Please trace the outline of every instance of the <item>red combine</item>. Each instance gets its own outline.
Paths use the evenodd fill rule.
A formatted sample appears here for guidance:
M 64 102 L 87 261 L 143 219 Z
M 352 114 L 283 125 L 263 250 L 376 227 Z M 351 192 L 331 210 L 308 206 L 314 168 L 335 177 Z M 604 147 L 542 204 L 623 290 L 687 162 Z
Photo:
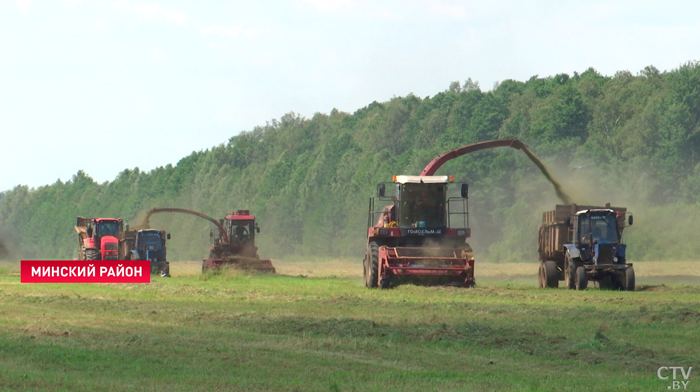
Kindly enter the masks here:
M 124 231 L 123 220 L 118 218 L 93 218 L 77 217 L 77 221 L 75 229 L 78 234 L 79 248 L 78 260 L 128 260 L 130 257 L 130 252 L 133 245 L 133 235 Z
M 214 242 L 210 247 L 209 258 L 203 260 L 201 272 L 205 272 L 211 268 L 218 269 L 225 265 L 238 269 L 251 270 L 272 273 L 276 272 L 270 259 L 261 260 L 257 253 L 258 249 L 255 245 L 255 234 L 260 232 L 259 226 L 255 221 L 255 217 L 246 210 L 240 210 L 227 215 L 224 219 L 218 220 L 201 213 L 191 210 L 176 208 L 154 208 L 148 212 L 144 224 L 139 228 L 147 228 L 151 214 L 162 212 L 176 212 L 194 215 L 210 221 L 218 228 L 218 234 L 209 233 Z
M 385 288 L 404 282 L 424 284 L 446 284 L 470 287 L 475 286 L 473 252 L 466 240 L 472 235 L 468 223 L 468 184 L 453 183 L 453 176 L 433 176 L 437 169 L 449 160 L 468 153 L 499 147 L 511 147 L 523 150 L 535 163 L 539 163 L 519 140 L 510 138 L 477 143 L 446 152 L 432 160 L 418 176 L 395 175 L 392 182 L 378 184 L 377 196 L 370 198 L 369 205 L 367 246 L 364 262 L 365 285 L 369 288 Z M 376 199 L 392 203 L 379 210 L 375 207 Z

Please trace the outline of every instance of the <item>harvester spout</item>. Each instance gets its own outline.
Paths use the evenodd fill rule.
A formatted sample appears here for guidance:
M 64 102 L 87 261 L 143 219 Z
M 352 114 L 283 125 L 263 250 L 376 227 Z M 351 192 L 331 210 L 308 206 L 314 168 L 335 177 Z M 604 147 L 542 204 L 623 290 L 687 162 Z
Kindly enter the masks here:
M 422 176 L 431 176 L 446 162 L 457 157 L 470 153 L 487 149 L 502 147 L 511 147 L 523 151 L 539 169 L 542 173 L 552 184 L 558 197 L 566 204 L 571 204 L 572 200 L 561 188 L 560 184 L 554 179 L 541 161 L 530 152 L 525 144 L 517 138 L 506 138 L 476 143 L 460 147 L 442 154 L 435 158 L 429 163 L 425 167 L 421 173 Z
M 229 243 L 229 239 L 226 230 L 222 224 L 217 220 L 206 215 L 198 212 L 186 209 L 176 208 L 154 208 L 148 212 L 143 224 L 138 227 L 147 225 L 150 217 L 152 215 L 155 213 L 164 212 L 176 212 L 189 214 L 197 216 L 202 218 L 208 220 L 217 226 L 221 234 L 221 237 L 225 243 Z
M 480 142 L 460 147 L 442 154 L 432 160 L 423 170 L 420 175 L 423 176 L 431 176 L 445 163 L 450 160 L 466 154 L 487 149 L 502 147 L 511 147 L 517 149 L 527 149 L 523 142 L 515 138 L 505 138 L 507 139 L 502 139 Z

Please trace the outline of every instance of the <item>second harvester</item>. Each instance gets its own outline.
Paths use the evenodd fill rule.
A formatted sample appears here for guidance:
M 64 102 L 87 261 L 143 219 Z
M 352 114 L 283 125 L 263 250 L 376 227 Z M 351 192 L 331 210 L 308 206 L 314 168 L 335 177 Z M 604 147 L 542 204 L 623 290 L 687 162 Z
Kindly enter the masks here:
M 562 193 L 557 183 L 553 181 L 542 165 L 519 139 L 511 138 L 481 142 L 461 147 L 447 152 L 433 159 L 418 176 L 395 175 L 392 182 L 378 184 L 376 197 L 370 198 L 369 205 L 367 246 L 364 262 L 364 276 L 366 288 L 387 288 L 398 283 L 407 282 L 423 284 L 447 284 L 469 287 L 474 286 L 474 255 L 467 241 L 471 234 L 468 222 L 468 187 L 466 183 L 454 184 L 452 176 L 434 176 L 435 172 L 447 161 L 465 154 L 498 147 L 510 147 L 519 149 L 526 153 L 552 182 L 558 194 Z M 374 207 L 377 200 L 392 203 L 383 207 Z

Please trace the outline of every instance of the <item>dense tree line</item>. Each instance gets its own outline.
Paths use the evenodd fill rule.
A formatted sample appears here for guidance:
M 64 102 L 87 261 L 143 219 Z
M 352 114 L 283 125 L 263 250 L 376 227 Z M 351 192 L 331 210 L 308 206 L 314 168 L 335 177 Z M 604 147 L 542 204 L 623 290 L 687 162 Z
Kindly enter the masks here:
M 26 257 L 72 258 L 77 252 L 77 239 L 72 226 L 77 215 L 122 217 L 133 224 L 145 210 L 158 206 L 190 208 L 219 218 L 232 209 L 249 209 L 259 217 L 262 232 L 259 237 L 262 257 L 281 257 L 291 255 L 361 258 L 364 251 L 368 201 L 377 184 L 397 174 L 418 174 L 424 165 L 441 152 L 474 142 L 505 137 L 518 137 L 548 165 L 577 203 L 626 205 L 636 216 L 635 225 L 625 233 L 631 259 L 696 259 L 700 246 L 692 239 L 700 214 L 700 64 L 690 62 L 666 73 L 649 66 L 636 75 L 626 71 L 605 77 L 592 68 L 580 73 L 531 78 L 524 82 L 507 79 L 485 92 L 473 80 L 452 83 L 447 90 L 425 99 L 412 95 L 370 104 L 352 114 L 336 111 L 304 118 L 292 113 L 229 139 L 226 143 L 189 155 L 176 163 L 147 172 L 127 168 L 112 181 L 100 185 L 81 170 L 69 180 L 31 189 L 21 185 L 0 195 L 0 229 L 7 240 Z M 457 180 L 470 182 L 470 221 L 474 236 L 472 244 L 480 260 L 505 261 L 536 261 L 536 235 L 542 212 L 558 203 L 551 186 L 524 155 L 513 149 L 495 149 L 461 157 L 443 166 L 437 174 L 454 174 Z M 173 233 L 169 249 L 172 259 L 198 259 L 207 254 L 210 224 L 189 215 L 156 215 L 151 222 Z

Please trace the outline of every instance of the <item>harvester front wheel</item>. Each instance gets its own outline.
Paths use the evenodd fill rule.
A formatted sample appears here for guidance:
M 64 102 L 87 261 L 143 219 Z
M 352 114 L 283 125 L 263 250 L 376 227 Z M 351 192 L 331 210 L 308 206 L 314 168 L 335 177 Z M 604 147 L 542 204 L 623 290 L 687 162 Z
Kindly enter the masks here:
M 624 283 L 624 289 L 627 291 L 634 291 L 635 289 L 635 276 L 634 272 L 633 267 L 628 267 L 625 272 Z
M 97 250 L 91 249 L 89 249 L 85 251 L 85 254 L 86 260 L 98 260 L 99 258 L 99 254 Z
M 576 290 L 585 290 L 587 287 L 588 281 L 585 269 L 583 266 L 579 266 L 575 271 L 576 278 L 576 282 L 575 286 Z
M 554 288 L 559 288 L 559 273 L 556 262 L 552 260 L 548 260 L 543 262 L 541 266 L 542 274 L 542 278 L 541 276 L 543 287 Z
M 367 288 L 374 288 L 378 287 L 378 268 L 379 262 L 378 251 L 379 245 L 375 242 L 370 242 L 368 246 L 366 255 L 364 263 L 364 272 L 365 284 Z

